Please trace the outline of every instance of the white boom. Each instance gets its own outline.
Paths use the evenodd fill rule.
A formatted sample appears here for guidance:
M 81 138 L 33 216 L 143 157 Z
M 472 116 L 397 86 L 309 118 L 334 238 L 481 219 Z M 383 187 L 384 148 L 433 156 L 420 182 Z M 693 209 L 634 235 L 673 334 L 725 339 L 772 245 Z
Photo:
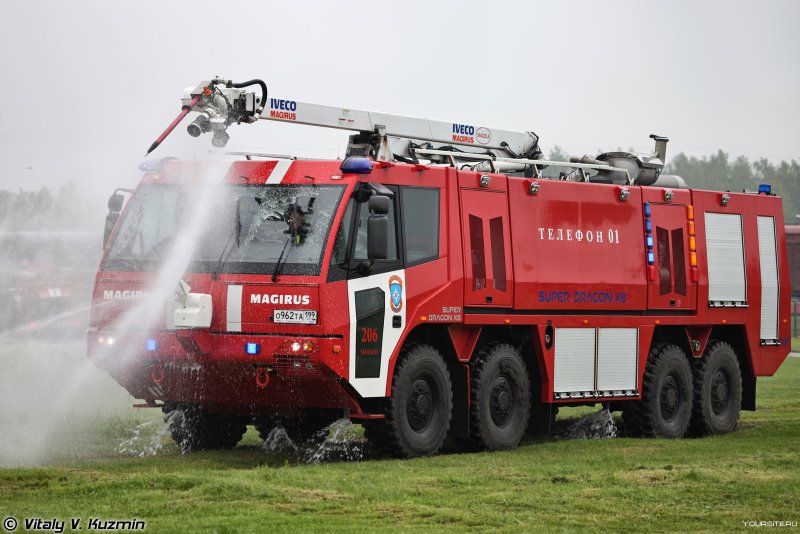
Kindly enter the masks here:
M 260 119 L 338 129 L 357 132 L 350 137 L 346 156 L 365 156 L 375 160 L 417 162 L 418 155 L 432 162 L 456 164 L 456 160 L 472 160 L 471 168 L 478 170 L 521 172 L 539 178 L 541 169 L 547 166 L 571 167 L 572 172 L 560 175 L 560 179 L 646 185 L 656 184 L 665 160 L 667 138 L 651 134 L 656 144 L 654 153 L 646 157 L 623 152 L 607 152 L 595 157 L 572 158 L 569 163 L 544 161 L 538 145 L 539 137 L 534 133 L 492 129 L 467 122 L 448 122 L 308 103 L 279 98 L 267 98 L 267 86 L 261 79 L 237 83 L 217 77 L 186 90 L 182 99 L 184 109 L 149 149 L 148 154 L 164 139 L 188 112 L 195 111 L 200 114 L 187 128 L 190 135 L 197 136 L 206 132 L 213 132 L 212 145 L 223 148 L 228 140 L 227 127 L 234 123 L 253 123 Z M 261 97 L 244 89 L 253 85 L 261 86 Z
M 217 78 L 188 89 L 182 99 L 184 107 L 200 112 L 201 116 L 192 124 L 197 125 L 194 133 L 190 124 L 190 133 L 198 135 L 206 131 L 215 131 L 214 144 L 223 146 L 227 140 L 226 127 L 233 122 L 254 122 L 257 118 L 282 122 L 307 125 L 358 132 L 350 138 L 347 156 L 371 156 L 377 160 L 414 159 L 413 148 L 422 148 L 438 150 L 446 149 L 511 158 L 538 158 L 540 154 L 538 147 L 538 136 L 532 132 L 518 132 L 478 126 L 468 122 L 448 122 L 308 103 L 289 99 L 269 98 L 266 106 L 254 94 L 221 79 Z
M 444 146 L 459 146 L 463 151 L 486 153 L 491 150 L 500 155 L 519 157 L 537 147 L 538 138 L 533 132 L 517 132 L 477 126 L 466 122 L 447 122 L 361 110 L 321 105 L 269 97 L 269 106 L 260 114 L 262 119 L 340 129 L 388 137 L 392 154 L 411 158 L 410 145 L 430 142 L 440 149 Z M 391 159 L 389 154 L 383 153 L 379 159 Z

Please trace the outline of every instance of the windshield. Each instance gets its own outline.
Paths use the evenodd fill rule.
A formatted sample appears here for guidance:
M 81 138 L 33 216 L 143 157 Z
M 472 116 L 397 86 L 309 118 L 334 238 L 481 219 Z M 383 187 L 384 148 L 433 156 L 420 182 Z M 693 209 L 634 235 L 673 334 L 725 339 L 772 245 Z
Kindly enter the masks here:
M 280 257 L 282 274 L 319 274 L 321 259 L 334 215 L 344 190 L 344 186 L 288 185 L 221 185 L 213 192 L 214 200 L 211 207 L 200 208 L 188 188 L 176 185 L 146 184 L 139 188 L 126 207 L 117 233 L 107 252 L 103 270 L 155 270 L 167 256 L 180 232 L 190 232 L 197 236 L 190 269 L 199 272 L 272 273 Z M 208 210 L 208 215 L 198 217 L 198 209 Z M 201 220 L 199 232 L 190 227 Z

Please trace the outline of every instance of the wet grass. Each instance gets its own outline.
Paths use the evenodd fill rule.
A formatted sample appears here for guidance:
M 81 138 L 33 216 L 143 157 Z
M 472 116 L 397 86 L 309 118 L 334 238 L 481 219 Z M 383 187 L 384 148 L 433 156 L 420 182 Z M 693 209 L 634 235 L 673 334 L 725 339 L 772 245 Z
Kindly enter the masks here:
M 165 439 L 152 456 L 132 457 L 157 434 L 156 413 L 142 412 L 85 422 L 81 430 L 93 439 L 80 454 L 73 452 L 44 467 L 0 469 L 0 516 L 68 518 L 145 519 L 148 532 L 390 531 L 577 531 L 598 530 L 619 532 L 747 529 L 743 521 L 799 521 L 800 515 L 800 359 L 791 357 L 774 377 L 759 379 L 759 411 L 744 413 L 738 430 L 729 436 L 672 441 L 635 439 L 577 440 L 544 439 L 527 441 L 515 451 L 501 453 L 449 454 L 418 460 L 373 459 L 359 462 L 301 463 L 294 454 L 266 454 L 252 428 L 237 449 L 181 455 L 176 446 Z M 131 450 L 121 454 L 120 443 L 127 439 Z M 129 442 L 138 427 L 140 436 Z

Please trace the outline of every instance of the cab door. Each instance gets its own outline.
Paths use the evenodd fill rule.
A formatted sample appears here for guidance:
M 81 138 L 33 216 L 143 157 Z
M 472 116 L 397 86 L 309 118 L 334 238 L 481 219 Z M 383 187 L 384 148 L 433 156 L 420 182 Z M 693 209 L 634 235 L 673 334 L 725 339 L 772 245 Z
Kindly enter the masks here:
M 465 270 L 465 306 L 511 306 L 513 301 L 513 274 L 511 253 L 507 193 L 505 189 L 505 177 L 492 176 L 492 181 L 497 182 L 494 188 L 490 187 L 485 189 L 461 188 L 463 243 Z M 462 186 L 470 181 L 461 179 Z

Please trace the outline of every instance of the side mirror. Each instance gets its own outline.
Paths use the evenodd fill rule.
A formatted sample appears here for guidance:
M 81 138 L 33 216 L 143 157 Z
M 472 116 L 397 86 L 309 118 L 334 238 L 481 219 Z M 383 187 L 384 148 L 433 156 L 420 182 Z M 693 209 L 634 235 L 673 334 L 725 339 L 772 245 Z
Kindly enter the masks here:
M 389 197 L 385 196 L 377 195 L 370 197 L 368 206 L 370 212 L 376 215 L 388 215 L 390 207 L 390 201 Z
M 124 201 L 124 196 L 121 194 L 116 192 L 110 196 L 108 200 L 108 206 L 109 212 L 113 212 L 118 213 L 121 211 Z
M 110 196 L 108 200 L 108 206 L 109 212 L 106 218 L 105 222 L 103 247 L 105 248 L 108 244 L 111 234 L 119 218 L 124 201 L 124 196 L 116 191 L 115 193 Z
M 385 196 L 372 196 L 369 201 L 370 216 L 367 221 L 367 256 L 370 261 L 385 259 L 388 257 L 388 214 L 390 206 L 390 199 Z

